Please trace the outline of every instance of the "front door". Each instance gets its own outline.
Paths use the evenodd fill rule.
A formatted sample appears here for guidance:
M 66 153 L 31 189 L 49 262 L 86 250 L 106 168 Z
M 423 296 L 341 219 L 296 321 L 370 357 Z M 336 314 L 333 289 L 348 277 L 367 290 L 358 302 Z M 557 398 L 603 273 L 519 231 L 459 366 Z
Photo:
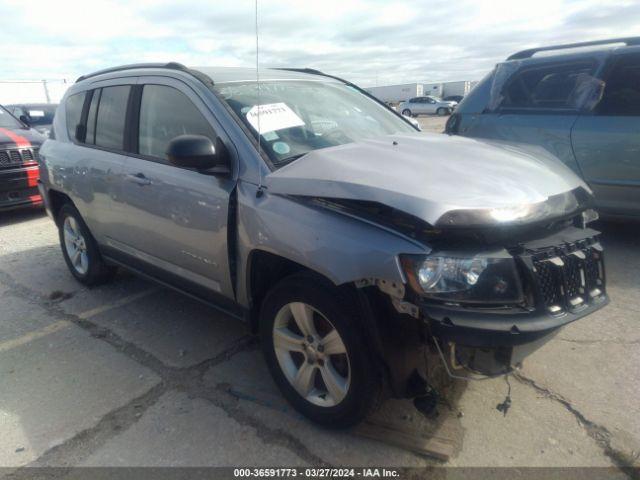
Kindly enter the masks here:
M 169 164 L 165 153 L 170 140 L 182 134 L 206 135 L 215 142 L 217 136 L 212 125 L 214 119 L 199 97 L 180 81 L 164 78 L 142 78 L 137 88 L 140 109 L 135 108 L 138 119 L 132 129 L 136 138 L 133 142 L 134 153 L 126 159 L 123 171 L 121 207 L 125 212 L 117 247 L 162 273 L 170 275 L 168 281 L 175 283 L 176 278 L 185 282 L 185 289 L 190 290 L 194 285 L 233 298 L 227 247 L 227 231 L 230 194 L 236 184 L 230 175 L 216 175 L 204 174 L 192 169 L 180 168 Z
M 573 128 L 572 139 L 575 154 L 586 181 L 594 191 L 599 208 L 605 212 L 628 215 L 640 215 L 640 53 L 621 55 L 614 60 L 610 70 L 605 79 L 605 89 L 603 97 L 593 114 L 580 117 Z

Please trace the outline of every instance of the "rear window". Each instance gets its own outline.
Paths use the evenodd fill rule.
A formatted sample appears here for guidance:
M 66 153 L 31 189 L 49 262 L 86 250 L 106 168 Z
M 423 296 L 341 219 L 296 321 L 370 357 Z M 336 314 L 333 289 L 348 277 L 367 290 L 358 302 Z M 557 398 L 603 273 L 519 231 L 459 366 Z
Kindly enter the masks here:
M 128 99 L 130 90 L 130 86 L 115 86 L 113 87 L 104 87 L 102 90 L 98 107 L 95 131 L 95 145 L 102 147 L 117 150 L 123 150 L 124 146 L 124 140 L 125 122 Z
M 56 106 L 38 106 L 30 107 L 28 106 L 23 109 L 24 114 L 25 114 L 30 125 L 33 126 L 51 125 L 53 122 Z
M 86 93 L 82 91 L 82 93 L 75 94 L 68 97 L 65 104 L 66 116 L 67 131 L 70 139 L 77 140 L 76 135 L 76 127 L 80 124 L 82 111 Z
M 571 110 L 579 108 L 580 93 L 584 84 L 593 81 L 593 76 L 596 66 L 595 62 L 589 61 L 568 63 L 559 63 L 524 67 L 508 78 L 499 92 L 499 110 Z

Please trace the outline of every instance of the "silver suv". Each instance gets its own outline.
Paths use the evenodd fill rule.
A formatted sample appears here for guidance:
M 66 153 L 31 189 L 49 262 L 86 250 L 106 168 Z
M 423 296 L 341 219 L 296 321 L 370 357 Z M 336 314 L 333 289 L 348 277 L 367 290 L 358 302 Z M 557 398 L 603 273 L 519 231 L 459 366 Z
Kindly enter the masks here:
M 40 187 L 47 209 L 59 228 L 63 256 L 73 276 L 88 286 L 109 280 L 117 266 L 137 272 L 208 303 L 241 320 L 260 335 L 265 359 L 282 393 L 301 413 L 324 425 L 344 427 L 360 421 L 385 393 L 400 397 L 423 395 L 429 390 L 424 354 L 431 354 L 448 368 L 488 375 L 505 374 L 560 327 L 607 304 L 602 253 L 597 232 L 587 227 L 592 197 L 588 187 L 568 169 L 547 154 L 510 145 L 418 132 L 407 120 L 349 82 L 311 70 L 264 70 L 258 83 L 254 71 L 242 69 L 187 68 L 175 63 L 120 67 L 81 77 L 67 92 L 55 116 L 52 136 L 40 151 Z
M 423 96 L 421 97 L 416 97 L 403 102 L 399 105 L 398 110 L 403 115 L 409 117 L 416 117 L 422 114 L 435 114 L 442 116 L 451 114 L 458 104 L 454 101 L 446 101 L 428 96 Z

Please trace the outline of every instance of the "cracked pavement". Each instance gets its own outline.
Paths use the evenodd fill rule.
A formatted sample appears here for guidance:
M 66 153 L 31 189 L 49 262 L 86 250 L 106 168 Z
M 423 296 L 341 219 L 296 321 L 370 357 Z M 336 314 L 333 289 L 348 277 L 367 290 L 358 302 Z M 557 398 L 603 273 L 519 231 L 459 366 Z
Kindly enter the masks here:
M 73 466 L 214 466 L 383 465 L 407 467 L 441 465 L 435 460 L 347 432 L 326 431 L 307 422 L 286 404 L 270 379 L 256 343 L 244 326 L 197 302 L 122 272 L 112 284 L 92 289 L 84 288 L 69 275 L 60 253 L 56 229 L 51 220 L 38 211 L 5 214 L 0 221 L 0 461 L 4 474 L 29 477 L 25 466 L 58 466 L 60 475 Z M 462 448 L 449 464 L 455 466 L 638 466 L 640 425 L 640 254 L 637 225 L 603 224 L 611 306 L 566 328 L 527 360 L 521 372 L 511 378 L 512 407 L 506 416 L 495 409 L 508 392 L 504 378 L 460 385 L 454 408 L 461 412 Z

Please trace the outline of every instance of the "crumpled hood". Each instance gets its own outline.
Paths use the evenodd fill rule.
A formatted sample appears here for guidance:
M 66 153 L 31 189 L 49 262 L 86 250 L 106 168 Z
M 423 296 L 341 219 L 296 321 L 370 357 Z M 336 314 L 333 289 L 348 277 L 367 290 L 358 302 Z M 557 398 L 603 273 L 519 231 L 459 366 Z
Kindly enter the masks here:
M 561 162 L 541 148 L 428 133 L 392 135 L 313 151 L 266 176 L 264 182 L 270 193 L 340 199 L 361 200 L 377 202 L 415 216 L 433 225 L 446 213 L 453 210 L 507 208 L 543 202 L 550 197 L 582 187 L 589 192 L 587 185 Z

